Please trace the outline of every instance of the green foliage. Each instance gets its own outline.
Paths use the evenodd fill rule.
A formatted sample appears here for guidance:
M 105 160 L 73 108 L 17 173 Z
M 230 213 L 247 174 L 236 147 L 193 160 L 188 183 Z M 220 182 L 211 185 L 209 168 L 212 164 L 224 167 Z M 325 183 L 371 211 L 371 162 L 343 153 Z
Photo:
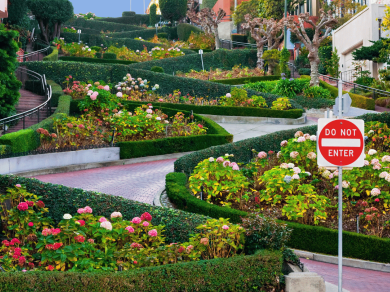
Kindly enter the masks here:
M 280 52 L 280 57 L 279 61 L 280 71 L 281 73 L 288 74 L 289 69 L 288 68 L 287 62 L 290 60 L 290 56 L 291 56 L 290 52 L 287 48 L 283 48 Z
M 332 56 L 332 46 L 321 46 L 318 51 L 319 59 L 320 57 L 319 72 L 320 74 L 324 74 L 324 75 L 328 74 L 327 67 L 330 62 L 330 60 Z M 310 70 L 308 74 L 307 72 L 302 74 L 300 75 L 310 75 Z
M 52 48 L 52 52 L 50 54 L 43 58 L 43 61 L 57 61 L 58 59 L 58 49 L 55 47 L 50 47 Z
M 83 18 L 74 18 L 65 23 L 69 26 L 73 26 L 81 29 L 82 30 L 86 28 L 88 29 L 92 29 L 98 32 L 98 33 L 102 31 L 119 32 L 130 31 L 143 30 L 143 28 L 139 26 L 133 25 L 125 24 L 95 20 L 87 20 Z
M 150 15 L 149 13 L 150 19 L 150 26 L 154 27 L 157 21 L 156 10 L 157 10 L 157 6 L 156 4 L 152 4 L 150 7 Z
M 66 56 L 60 57 L 60 60 L 68 62 L 84 62 L 88 63 L 105 64 L 121 64 L 125 65 L 129 64 L 138 63 L 135 61 L 122 60 L 112 59 L 101 59 L 97 56 L 96 56 L 98 53 L 95 54 L 96 58 L 80 57 L 74 57 Z
M 159 0 L 159 4 L 161 13 L 163 18 L 170 21 L 172 24 L 174 21 L 178 21 L 180 20 L 186 15 L 187 9 L 187 1 L 185 0 Z
M 312 109 L 331 108 L 335 103 L 336 102 L 332 99 L 314 98 L 308 98 L 304 96 L 301 95 L 291 98 L 299 104 L 304 108 L 308 108 L 309 109 L 314 108 Z
M 107 52 L 103 54 L 103 59 L 110 60 L 116 60 L 117 57 L 115 53 L 107 53 Z
M 16 69 L 16 53 L 19 49 L 15 39 L 17 39 L 18 33 L 17 31 L 10 30 L 6 30 L 0 26 L 0 40 L 1 44 L 0 49 L 0 119 L 5 118 L 12 115 L 16 113 L 15 106 L 20 98 L 19 90 L 22 84 L 17 79 L 14 73 Z
M 300 68 L 299 70 L 298 68 L 298 73 L 301 75 L 310 75 L 311 73 L 311 69 L 309 68 Z
M 231 40 L 235 42 L 239 42 L 246 43 L 248 42 L 248 36 L 243 34 L 232 34 L 231 36 Z M 242 2 L 240 5 L 244 3 L 249 3 L 247 2 Z
M 187 263 L 171 264 L 154 267 L 150 267 L 115 273 L 110 272 L 92 273 L 66 273 L 40 272 L 18 273 L 0 273 L 0 289 L 4 291 L 26 291 L 31 290 L 43 292 L 62 291 L 101 291 L 103 286 L 107 291 L 142 291 L 146 292 L 179 291 L 244 291 L 276 289 L 279 285 L 277 275 L 281 275 L 282 259 L 282 254 L 278 252 L 260 251 L 254 255 L 199 261 Z M 246 277 L 238 277 L 242 273 Z
M 150 21 L 149 15 L 145 14 L 146 15 L 138 14 L 134 14 L 136 15 L 127 16 L 123 15 L 122 17 L 112 18 L 99 18 L 95 20 L 97 21 L 101 21 L 115 23 L 131 25 L 135 26 L 144 25 L 149 25 Z
M 339 77 L 339 64 L 340 58 L 337 52 L 337 48 L 335 48 L 335 49 L 331 54 L 331 58 L 329 59 L 325 62 L 325 66 L 327 71 L 332 77 L 337 78 Z
M 265 66 L 266 64 L 268 67 L 269 75 L 279 75 L 276 68 L 276 71 L 275 69 L 275 65 L 276 67 L 279 62 L 280 56 L 280 51 L 279 51 L 276 49 L 271 49 L 273 50 L 268 50 L 263 53 L 263 58 L 265 62 Z
M 369 76 L 370 75 L 370 71 L 361 71 L 357 78 L 356 77 L 355 83 L 358 84 L 365 86 L 372 86 L 373 81 L 375 80 L 374 78 Z
M 278 81 L 272 93 L 278 94 L 279 95 L 286 96 L 291 98 L 300 93 L 307 87 L 309 86 L 309 80 L 301 79 L 289 79 L 285 78 Z
M 234 24 L 246 23 L 245 22 L 245 15 L 250 14 L 252 18 L 260 17 L 259 16 L 259 1 L 257 0 L 252 0 L 248 1 L 242 1 L 236 8 L 233 13 Z
M 8 23 L 12 25 L 16 25 L 21 26 L 23 25 L 24 18 L 27 14 L 28 8 L 27 4 L 27 0 L 13 0 L 8 6 L 8 17 L 4 19 L 6 23 Z
M 161 67 L 157 66 L 153 66 L 151 69 L 152 72 L 164 73 L 164 69 Z
M 149 29 L 145 30 L 141 30 L 122 32 L 116 32 L 108 35 L 114 39 L 119 38 L 128 38 L 133 39 L 137 38 L 142 37 L 142 39 L 147 40 L 153 38 L 156 33 L 156 29 Z M 177 33 L 177 27 L 167 27 L 163 26 L 165 27 L 159 28 L 157 30 L 158 34 L 161 33 L 167 33 L 167 35 L 165 38 L 173 39 L 177 39 L 178 38 Z M 153 44 L 153 45 L 157 46 L 156 45 L 160 46 L 163 44 Z
M 281 76 L 273 76 L 267 75 L 265 76 L 259 76 L 245 77 L 229 79 L 212 80 L 210 81 L 223 84 L 234 85 L 238 85 L 250 83 L 261 81 L 268 81 L 279 80 Z M 267 91 L 263 91 L 253 87 L 250 87 L 251 88 L 260 92 L 270 92 L 273 90 Z M 249 88 L 249 87 L 245 87 L 245 84 L 243 88 Z
M 164 32 L 160 33 L 159 34 L 158 32 L 157 37 L 160 39 L 164 38 L 162 39 L 168 39 L 168 33 Z
M 311 28 L 307 28 L 306 30 L 305 28 L 305 31 L 310 40 L 313 40 L 314 32 L 315 31 Z M 299 43 L 300 41 L 296 35 L 297 34 L 291 33 L 290 37 L 290 41 L 293 43 Z
M 313 87 L 308 87 L 304 89 L 303 94 L 305 97 L 310 98 L 316 98 L 331 99 L 332 97 L 329 91 L 329 90 L 319 86 L 311 86 Z
M 136 15 L 136 12 L 132 11 L 125 11 L 123 12 L 122 13 L 122 17 L 131 17 Z
M 353 59 L 356 60 L 369 60 L 377 62 L 387 61 L 385 60 L 381 60 L 380 55 L 381 50 L 386 49 L 385 46 L 383 39 L 379 39 L 381 40 L 375 41 L 370 41 L 373 45 L 366 47 L 364 46 L 352 52 Z
M 178 38 L 180 41 L 187 41 L 190 36 L 192 32 L 197 33 L 201 33 L 202 31 L 202 30 L 192 25 L 185 23 L 181 23 L 177 26 L 177 30 Z M 191 69 L 193 69 L 192 67 Z
M 0 155 L 6 155 L 11 153 L 11 147 L 8 145 L 0 145 Z
M 203 0 L 203 1 L 200 5 L 200 9 L 207 8 L 213 9 L 211 8 L 213 8 L 217 1 L 218 0 Z

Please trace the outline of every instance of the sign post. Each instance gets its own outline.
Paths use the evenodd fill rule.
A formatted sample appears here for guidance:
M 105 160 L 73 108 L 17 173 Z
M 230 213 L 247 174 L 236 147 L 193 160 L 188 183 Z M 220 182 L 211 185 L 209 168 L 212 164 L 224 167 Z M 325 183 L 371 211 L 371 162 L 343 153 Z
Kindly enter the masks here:
M 157 22 L 154 26 L 156 27 L 156 36 L 158 34 L 157 30 L 158 24 Z
M 204 71 L 203 54 L 203 50 L 201 48 L 199 51 L 200 56 L 201 55 L 202 69 Z
M 317 162 L 319 166 L 326 167 L 338 167 L 338 243 L 338 291 L 342 292 L 342 213 L 343 202 L 342 198 L 343 180 L 343 168 L 360 167 L 364 166 L 364 120 L 352 120 L 342 119 L 343 112 L 348 111 L 348 102 L 342 99 L 348 99 L 349 96 L 342 96 L 342 82 L 340 79 L 339 84 L 339 99 L 337 113 L 338 111 L 338 119 L 331 119 L 327 118 L 318 120 L 318 139 L 317 143 L 318 149 Z M 347 105 L 346 108 L 342 105 Z

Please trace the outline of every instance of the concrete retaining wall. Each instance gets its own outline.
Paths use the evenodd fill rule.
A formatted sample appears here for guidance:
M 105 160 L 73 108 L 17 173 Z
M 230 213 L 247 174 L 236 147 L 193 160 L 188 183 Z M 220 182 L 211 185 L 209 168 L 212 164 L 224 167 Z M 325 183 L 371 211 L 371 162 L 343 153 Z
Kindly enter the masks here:
M 9 158 L 4 159 L 0 159 L 0 174 L 15 174 L 34 170 L 54 168 L 67 166 L 75 164 L 95 163 L 112 161 L 121 159 L 119 157 L 120 147 L 109 147 L 106 148 L 83 150 L 64 152 L 33 155 Z
M 295 125 L 304 124 L 308 121 L 307 120 L 305 112 L 301 117 L 296 119 L 284 118 L 280 118 L 258 117 L 236 116 L 222 116 L 218 115 L 200 114 L 203 116 L 209 118 L 218 123 L 227 123 L 250 124 L 274 124 Z

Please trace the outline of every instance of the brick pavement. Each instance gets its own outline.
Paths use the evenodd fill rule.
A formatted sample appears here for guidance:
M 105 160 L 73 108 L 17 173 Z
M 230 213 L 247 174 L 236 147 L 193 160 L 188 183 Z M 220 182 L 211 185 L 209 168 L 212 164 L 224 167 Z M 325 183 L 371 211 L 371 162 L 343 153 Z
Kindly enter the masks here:
M 362 269 L 343 266 L 343 288 L 348 290 L 351 292 L 390 292 L 390 273 Z M 315 272 L 322 276 L 324 280 L 335 285 L 338 285 L 338 266 L 334 264 L 325 263 L 301 258 L 301 262 L 303 262 L 310 272 Z
M 133 200 L 150 204 L 153 203 L 154 196 L 165 184 L 165 177 L 168 172 L 173 172 L 174 168 L 173 164 L 176 159 L 170 159 L 158 161 L 139 163 L 127 165 L 114 166 L 85 170 L 71 172 L 36 176 L 36 178 L 44 182 L 49 182 L 55 184 L 61 184 L 65 186 L 104 193 L 122 197 Z

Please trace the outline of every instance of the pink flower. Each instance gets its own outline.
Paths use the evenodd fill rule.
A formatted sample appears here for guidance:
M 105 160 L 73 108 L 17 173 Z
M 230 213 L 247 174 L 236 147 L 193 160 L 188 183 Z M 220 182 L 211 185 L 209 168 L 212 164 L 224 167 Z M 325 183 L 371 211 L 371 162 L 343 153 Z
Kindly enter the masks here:
M 298 174 L 301 173 L 301 169 L 298 167 L 294 167 L 293 169 L 294 173 Z
M 26 202 L 22 202 L 16 207 L 21 211 L 26 211 L 28 208 L 28 204 Z
M 83 220 L 78 220 L 75 222 L 77 222 L 81 225 L 79 226 L 84 226 L 85 225 L 85 221 Z
M 104 85 L 104 90 L 109 91 L 110 89 L 110 88 L 107 84 L 105 87 Z
M 236 171 L 239 170 L 239 165 L 238 167 L 237 163 L 233 163 L 235 162 L 231 163 L 231 165 L 229 165 L 233 168 L 232 169 Z
M 223 224 L 222 229 L 227 230 L 229 229 L 229 226 L 225 225 L 224 226 Z
M 226 96 L 227 98 L 231 98 L 231 93 L 227 93 Z
M 230 162 L 228 161 L 224 161 L 223 164 L 224 167 L 226 167 L 230 166 Z
M 105 221 L 100 224 L 101 227 L 111 231 L 112 229 L 112 225 L 109 221 Z
M 141 218 L 137 217 L 134 217 L 131 222 L 134 224 L 138 224 L 141 223 L 142 219 L 141 221 Z
M 91 208 L 88 206 L 87 205 L 84 209 L 84 213 L 90 213 L 91 215 L 92 211 L 92 208 Z
M 295 180 L 299 180 L 300 178 L 298 174 L 294 174 L 292 177 L 293 181 L 295 178 Z
M 131 226 L 129 226 L 125 228 L 129 233 L 133 233 L 134 232 L 134 228 Z
M 280 145 L 282 146 L 280 147 L 283 147 L 287 145 L 288 143 L 288 141 L 284 140 L 283 140 Z
M 376 163 L 373 167 L 374 170 L 380 170 L 382 167 L 380 163 Z
M 34 225 L 34 223 L 33 222 L 29 222 L 28 225 L 29 227 L 33 227 Z
M 152 216 L 147 212 L 143 213 L 141 216 L 141 220 L 145 220 L 150 222 L 152 220 Z
M 44 230 L 43 228 L 42 235 L 45 236 L 51 235 L 51 230 L 47 228 L 45 228 Z
M 149 226 L 149 222 L 145 221 L 144 221 L 142 225 L 145 227 Z
M 379 202 L 380 200 L 381 199 L 377 198 L 376 197 L 375 202 Z
M 113 212 L 111 215 L 111 219 L 115 218 L 122 217 L 122 214 L 119 212 Z
M 93 244 L 94 243 L 94 239 L 91 239 L 91 238 L 87 240 L 89 243 Z
M 209 241 L 208 238 L 201 238 L 200 243 L 204 245 L 208 245 Z
M 20 188 L 22 186 L 19 184 L 17 184 L 14 186 Z
M 364 166 L 368 166 L 369 165 L 369 161 L 365 160 L 364 161 Z
M 15 238 L 13 239 L 12 239 L 10 243 L 11 245 L 20 244 L 21 243 L 19 239 Z
M 262 151 L 258 153 L 258 157 L 261 159 L 266 158 L 267 157 L 267 153 L 263 151 Z
M 101 217 L 98 221 L 101 223 L 105 222 L 106 221 L 108 220 L 104 217 Z
M 8 246 L 10 245 L 9 241 L 7 240 L 3 240 L 2 243 L 3 245 Z
M 379 161 L 378 159 L 372 159 L 371 162 L 372 165 L 374 165 L 380 162 Z
M 21 253 L 21 248 L 15 248 L 14 250 L 14 254 L 16 254 L 20 255 Z
M 371 191 L 371 195 L 374 196 L 379 196 L 377 195 L 381 194 L 381 192 L 379 188 L 373 188 Z
M 307 140 L 303 137 L 299 137 L 297 141 L 299 143 L 305 142 Z
M 154 237 L 156 237 L 158 234 L 156 229 L 153 229 L 148 232 L 149 236 Z
M 81 235 L 77 235 L 79 236 L 75 236 L 74 238 L 76 242 L 83 243 L 85 241 L 85 237 Z
M 77 211 L 77 213 L 81 214 L 85 213 L 85 209 L 83 208 L 79 208 Z
M 216 160 L 217 162 L 221 163 L 225 160 L 221 157 L 218 157 Z
M 122 93 L 123 92 L 119 92 L 115 95 L 120 98 L 123 96 Z
M 294 159 L 298 157 L 299 153 L 296 151 L 294 151 L 290 153 L 290 157 Z
M 199 128 L 203 128 L 203 125 L 199 124 L 198 125 Z
M 20 255 L 19 260 L 20 263 L 24 263 L 26 260 L 27 259 L 23 256 L 21 256 Z
M 161 102 L 165 101 L 161 98 L 157 101 Z
M 52 230 L 51 228 L 51 233 L 52 235 L 56 235 L 60 233 L 61 231 L 61 229 L 59 228 L 53 228 Z
M 145 111 L 149 114 L 152 114 L 153 112 L 153 110 L 149 109 L 148 109 Z
M 138 243 L 135 242 L 130 245 L 132 248 L 142 248 L 142 245 Z

